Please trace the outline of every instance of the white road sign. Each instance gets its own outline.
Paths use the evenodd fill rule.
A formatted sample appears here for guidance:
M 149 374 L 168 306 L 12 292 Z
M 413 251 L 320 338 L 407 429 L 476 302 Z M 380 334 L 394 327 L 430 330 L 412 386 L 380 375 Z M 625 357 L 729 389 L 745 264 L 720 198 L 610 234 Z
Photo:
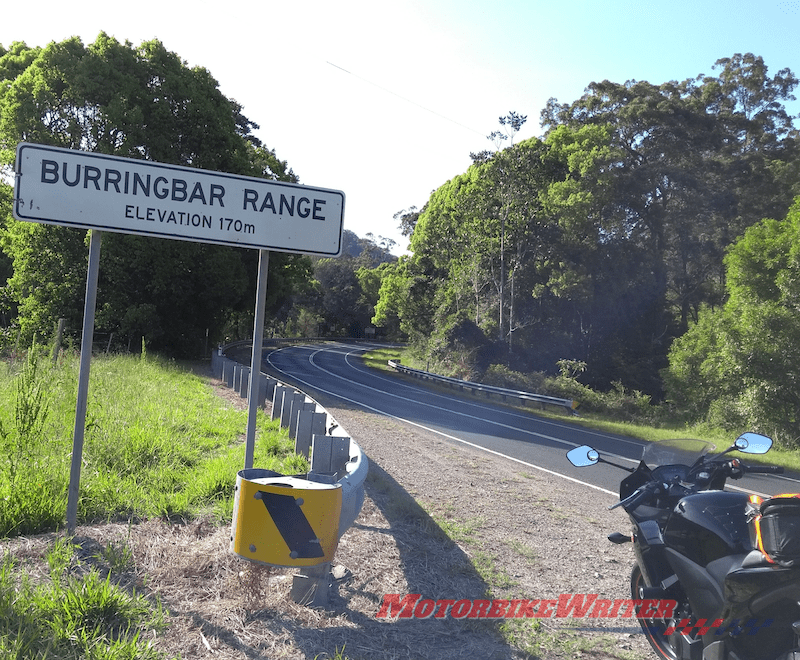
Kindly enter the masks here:
M 17 149 L 15 195 L 13 214 L 16 219 L 58 225 L 261 249 L 337 257 L 341 251 L 345 196 L 344 192 L 132 159 L 21 142 Z

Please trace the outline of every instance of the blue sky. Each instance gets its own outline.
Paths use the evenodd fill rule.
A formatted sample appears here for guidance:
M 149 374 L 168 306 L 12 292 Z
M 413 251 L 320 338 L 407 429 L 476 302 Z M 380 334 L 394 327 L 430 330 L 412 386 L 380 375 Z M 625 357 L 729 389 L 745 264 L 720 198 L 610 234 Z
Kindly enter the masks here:
M 396 240 L 399 254 L 405 246 L 392 215 L 405 208 L 424 205 L 432 191 L 470 165 L 469 153 L 492 147 L 485 136 L 499 127 L 497 118 L 513 110 L 529 117 L 517 140 L 539 134 L 539 113 L 550 97 L 572 103 L 592 81 L 647 80 L 655 84 L 712 73 L 715 60 L 749 51 L 764 58 L 771 75 L 787 67 L 800 76 L 800 0 L 674 0 L 670 2 L 611 0 L 548 2 L 537 0 L 337 0 L 269 0 L 229 2 L 146 0 L 125 4 L 94 0 L 72 3 L 43 0 L 4 8 L 0 42 L 7 47 L 16 39 L 37 46 L 76 35 L 89 44 L 101 30 L 134 44 L 156 37 L 190 64 L 209 68 L 225 94 L 244 105 L 244 114 L 261 126 L 258 136 L 296 171 L 303 183 L 346 192 L 345 227 L 363 236 L 369 232 Z M 796 117 L 800 108 L 796 101 L 789 108 Z

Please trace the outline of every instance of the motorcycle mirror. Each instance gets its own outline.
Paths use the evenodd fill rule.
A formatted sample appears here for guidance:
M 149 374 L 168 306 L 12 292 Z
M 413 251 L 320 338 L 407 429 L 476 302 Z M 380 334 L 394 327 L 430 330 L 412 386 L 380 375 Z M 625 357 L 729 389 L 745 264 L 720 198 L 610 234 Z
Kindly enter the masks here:
M 738 437 L 733 445 L 740 451 L 747 454 L 764 454 L 771 448 L 773 441 L 769 437 L 751 432 L 746 432 Z
M 599 460 L 599 455 L 597 451 L 591 447 L 584 445 L 575 448 L 569 451 L 566 455 L 571 464 L 577 467 L 583 467 L 596 464 Z

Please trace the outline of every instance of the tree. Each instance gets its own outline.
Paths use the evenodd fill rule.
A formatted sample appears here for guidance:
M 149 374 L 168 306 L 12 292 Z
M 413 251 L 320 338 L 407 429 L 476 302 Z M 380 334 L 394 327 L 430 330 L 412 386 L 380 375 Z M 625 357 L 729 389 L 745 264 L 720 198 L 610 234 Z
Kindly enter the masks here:
M 385 298 L 403 292 L 396 304 L 401 326 L 413 336 L 438 347 L 448 344 L 450 336 L 475 337 L 474 333 L 451 333 L 450 329 L 466 327 L 466 321 L 510 350 L 518 344 L 525 351 L 524 330 L 538 322 L 540 309 L 533 303 L 532 290 L 546 278 L 547 263 L 556 249 L 559 233 L 544 213 L 541 196 L 559 167 L 549 160 L 547 145 L 534 138 L 502 150 L 486 160 L 474 163 L 464 174 L 454 177 L 434 192 L 415 224 L 410 247 L 415 256 L 384 279 L 376 312 L 376 323 L 383 319 L 381 314 L 390 307 Z
M 402 255 L 395 264 L 390 265 L 381 280 L 378 301 L 374 308 L 373 324 L 380 327 L 390 327 L 397 325 L 402 333 L 417 345 L 424 346 L 434 330 L 431 294 L 436 291 L 431 280 L 417 260 L 412 261 L 407 255 Z
M 548 138 L 558 130 L 578 131 L 591 126 L 607 130 L 608 147 L 595 173 L 570 179 L 574 194 L 593 196 L 603 249 L 623 258 L 629 266 L 627 280 L 637 285 L 628 288 L 626 308 L 637 315 L 616 323 L 627 332 L 614 343 L 623 350 L 605 372 L 614 379 L 613 370 L 630 375 L 638 363 L 641 374 L 651 373 L 650 382 L 633 383 L 636 388 L 657 395 L 656 373 L 673 338 L 683 333 L 704 305 L 718 306 L 724 298 L 724 272 L 721 261 L 727 247 L 761 217 L 782 217 L 797 189 L 797 139 L 781 101 L 790 100 L 798 79 L 786 68 L 770 79 L 762 60 L 750 54 L 717 61 L 721 74 L 656 85 L 646 82 L 592 83 L 583 98 L 567 106 L 551 100 L 541 116 Z M 619 262 L 606 259 L 606 265 L 618 271 Z M 615 356 L 616 350 L 603 350 L 604 355 Z
M 421 213 L 416 206 L 412 206 L 408 209 L 404 209 L 394 214 L 393 218 L 398 221 L 400 230 L 402 235 L 409 238 L 413 235 L 414 229 Z
M 798 79 L 786 68 L 770 79 L 761 57 L 737 55 L 718 61 L 715 67 L 723 69 L 718 77 L 702 76 L 679 83 L 671 82 L 656 86 L 646 82 L 631 81 L 623 85 L 609 82 L 593 83 L 585 96 L 568 107 L 550 103 L 543 114 L 543 124 L 551 129 L 561 125 L 573 127 L 594 124 L 609 128 L 614 156 L 608 163 L 616 184 L 613 206 L 606 207 L 607 228 L 621 232 L 630 245 L 646 252 L 653 263 L 653 288 L 662 294 L 684 331 L 693 310 L 704 301 L 718 302 L 721 289 L 721 260 L 725 250 L 746 228 L 764 217 L 778 217 L 784 215 L 796 190 L 778 182 L 774 174 L 796 160 L 797 145 L 787 113 L 780 102 L 794 99 L 791 93 Z
M 529 298 L 534 287 L 544 281 L 544 265 L 553 254 L 555 245 L 560 239 L 560 233 L 543 205 L 543 196 L 560 168 L 552 159 L 549 147 L 538 139 L 531 139 L 501 151 L 484 165 L 486 182 L 491 191 L 486 211 L 489 218 L 498 224 L 499 239 L 498 252 L 499 269 L 494 279 L 498 297 L 498 340 L 506 342 L 509 351 L 513 350 L 515 333 L 528 322 L 518 303 Z M 525 120 L 512 114 L 506 121 L 518 129 Z
M 348 336 L 361 337 L 371 315 L 369 307 L 364 301 L 362 289 L 356 271 L 355 259 L 341 257 L 336 259 L 321 259 L 314 266 L 314 276 L 319 284 L 319 303 L 315 306 L 335 334 Z
M 392 262 L 385 262 L 373 268 L 363 266 L 358 268 L 355 272 L 361 289 L 361 303 L 371 310 L 370 317 L 374 316 L 374 308 L 378 301 L 380 288 L 383 278 L 393 265 Z
M 707 418 L 726 427 L 760 429 L 786 445 L 797 445 L 800 441 L 797 425 L 800 402 L 800 235 L 800 198 L 798 198 L 783 221 L 766 220 L 749 228 L 741 239 L 734 244 L 725 260 L 728 298 L 722 308 L 702 310 L 697 324 L 671 346 L 669 370 L 665 373 L 670 398 L 688 409 L 698 418 Z
M 87 47 L 77 37 L 34 50 L 15 43 L 0 59 L 0 73 L 7 81 L 0 89 L 0 152 L 7 166 L 17 143 L 21 140 L 220 171 L 296 182 L 292 169 L 251 134 L 256 125 L 243 115 L 241 106 L 218 91 L 218 83 L 204 67 L 190 68 L 158 41 L 148 41 L 135 48 L 103 33 Z M 256 252 L 109 233 L 103 242 L 98 295 L 98 325 L 131 338 L 144 334 L 153 347 L 178 354 L 202 349 L 207 331 L 212 341 L 220 338 L 228 318 L 253 306 L 256 262 Z M 79 328 L 86 267 L 84 232 L 59 227 L 35 226 L 8 220 L 2 245 L 15 264 L 6 290 L 19 306 L 19 323 L 26 336 L 51 330 L 57 317 L 67 317 L 73 330 Z M 297 281 L 308 269 L 306 258 L 285 255 L 271 264 L 270 280 Z M 296 272 L 288 277 L 281 276 L 287 268 Z
M 396 274 L 409 280 L 402 286 L 407 297 L 398 313 L 402 319 L 401 327 L 412 336 L 429 341 L 433 327 L 445 332 L 447 326 L 464 316 L 475 317 L 478 323 L 483 323 L 486 309 L 484 297 L 486 288 L 491 281 L 486 260 L 496 255 L 497 230 L 487 232 L 485 206 L 481 206 L 484 183 L 480 167 L 472 166 L 467 172 L 450 180 L 434 192 L 416 224 L 409 248 L 414 254 L 412 261 L 402 263 Z M 419 330 L 411 329 L 411 318 Z M 384 306 L 382 300 L 377 308 Z
M 657 399 L 663 395 L 660 371 L 667 366 L 669 346 L 709 310 L 719 309 L 726 298 L 724 256 L 729 246 L 762 217 L 783 217 L 800 185 L 800 140 L 781 102 L 791 99 L 797 80 L 787 68 L 770 77 L 761 59 L 749 54 L 717 61 L 717 74 L 657 85 L 642 81 L 592 83 L 582 97 L 569 105 L 551 99 L 542 114 L 544 138 L 523 141 L 503 149 L 472 154 L 473 164 L 434 192 L 419 215 L 408 223 L 412 256 L 383 278 L 374 321 L 382 321 L 397 313 L 401 328 L 421 347 L 446 346 L 450 336 L 473 337 L 464 320 L 504 347 L 504 358 L 523 369 L 551 370 L 559 359 L 579 360 L 588 366 L 580 379 L 599 389 L 620 381 Z M 509 114 L 490 138 L 500 148 L 523 123 L 524 115 Z
M 81 328 L 83 300 L 86 278 L 86 232 L 46 225 L 9 221 L 9 225 L 2 238 L 3 251 L 11 257 L 14 272 L 4 287 L 4 297 L 16 307 L 18 327 L 26 344 L 37 334 L 48 336 L 59 318 L 65 318 L 72 329 Z

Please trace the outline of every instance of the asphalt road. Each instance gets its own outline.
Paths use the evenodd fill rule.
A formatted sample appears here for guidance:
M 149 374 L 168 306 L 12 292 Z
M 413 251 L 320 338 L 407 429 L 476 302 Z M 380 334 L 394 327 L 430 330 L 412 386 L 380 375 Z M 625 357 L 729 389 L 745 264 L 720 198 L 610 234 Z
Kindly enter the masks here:
M 602 464 L 584 468 L 575 468 L 566 460 L 565 453 L 576 446 L 590 445 L 610 460 L 633 468 L 638 462 L 645 445 L 642 441 L 584 428 L 570 423 L 566 415 L 563 421 L 542 418 L 533 412 L 516 410 L 479 396 L 464 393 L 435 391 L 423 382 L 397 378 L 364 366 L 359 356 L 373 347 L 362 343 L 332 343 L 295 345 L 265 351 L 263 363 L 264 371 L 289 384 L 293 384 L 313 397 L 322 394 L 435 433 L 452 442 L 466 443 L 490 452 L 501 454 L 534 470 L 540 470 L 581 482 L 614 494 L 618 492 L 619 483 L 626 473 L 614 467 Z M 743 479 L 730 483 L 730 487 L 764 495 L 788 492 L 800 492 L 800 481 L 784 476 L 749 475 Z M 738 454 L 745 463 L 748 457 Z

